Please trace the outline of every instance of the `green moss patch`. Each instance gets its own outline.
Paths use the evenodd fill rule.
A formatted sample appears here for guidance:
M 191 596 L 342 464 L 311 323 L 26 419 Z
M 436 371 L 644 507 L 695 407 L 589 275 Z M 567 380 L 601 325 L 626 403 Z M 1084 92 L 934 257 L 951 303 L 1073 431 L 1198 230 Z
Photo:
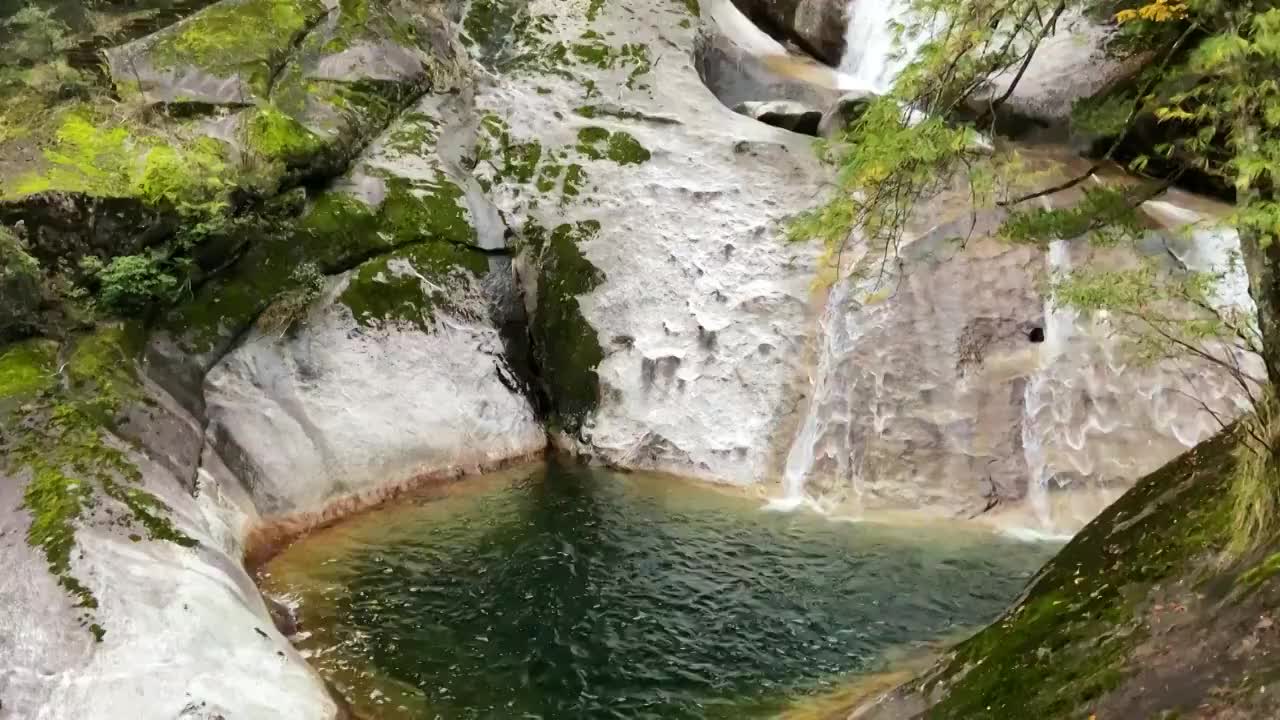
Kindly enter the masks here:
M 1253 589 L 1280 573 L 1280 553 L 1275 553 L 1268 556 L 1245 572 L 1237 579 L 1237 585 L 1242 589 L 1248 590 Z
M 319 0 L 242 0 L 216 4 L 194 15 L 172 32 L 162 36 L 152 49 L 152 60 L 161 67 L 193 66 L 220 77 L 242 77 L 257 94 L 265 97 L 272 77 L 303 33 L 326 14 L 327 10 Z
M 644 119 L 644 115 L 638 112 L 610 108 L 602 105 L 585 105 L 573 109 L 575 114 L 585 118 L 592 119 L 603 117 L 612 117 L 624 120 L 640 120 Z
M 228 273 L 201 287 L 193 299 L 172 310 L 162 323 L 191 351 L 202 354 L 217 350 L 251 324 L 275 299 L 299 286 L 294 270 L 310 262 L 326 275 L 342 272 L 374 256 L 412 244 L 427 242 L 474 246 L 477 236 L 464 200 L 465 191 L 441 173 L 433 180 L 416 180 L 386 175 L 387 195 L 376 209 L 345 193 L 335 191 L 322 194 L 301 222 L 290 232 L 260 238 Z
M 535 356 L 553 406 L 554 419 L 565 431 L 576 432 L 599 404 L 599 379 L 596 369 L 604 356 L 595 331 L 582 314 L 578 297 L 592 291 L 605 280 L 604 275 L 585 258 L 578 246 L 598 235 L 601 226 L 593 220 L 574 224 L 562 224 L 549 232 L 532 222 L 525 227 L 523 240 L 535 257 L 538 269 L 538 291 L 532 329 Z
M 414 24 L 400 19 L 385 7 L 385 0 L 378 2 L 367 0 L 340 0 L 337 18 L 332 34 L 324 43 L 322 50 L 324 54 L 335 54 L 344 51 L 360 40 L 368 40 L 376 42 L 391 41 L 408 48 L 417 47 L 419 43 L 418 30 Z
M 651 153 L 645 148 L 631 135 L 623 131 L 610 131 L 597 127 L 587 127 L 581 129 L 578 134 L 579 141 L 577 149 L 580 154 L 591 159 L 607 159 L 621 165 L 641 164 L 651 159 Z
M 409 246 L 365 263 L 358 268 L 339 298 L 351 311 L 354 318 L 361 326 L 381 328 L 396 324 L 414 326 L 423 332 L 431 332 L 436 310 L 457 314 L 462 310 L 454 301 L 459 293 L 465 292 L 472 278 L 487 273 L 488 260 L 481 252 L 449 243 L 433 242 Z
M 598 37 L 584 36 L 583 40 L 568 46 L 570 56 L 580 64 L 592 66 L 601 69 L 629 69 L 626 86 L 633 89 L 638 87 L 642 77 L 648 74 L 652 68 L 652 61 L 647 47 L 638 43 L 629 43 L 616 47 L 608 44 Z
M 252 111 L 245 125 L 246 142 L 251 150 L 261 157 L 294 166 L 305 164 L 324 149 L 324 142 L 294 118 L 271 106 L 263 106 Z
M 488 162 L 494 170 L 494 181 L 498 183 L 508 181 L 520 183 L 529 183 L 534 177 L 543 155 L 542 145 L 535 140 L 525 141 L 517 141 L 512 135 L 509 127 L 503 119 L 493 114 L 488 114 L 481 118 L 475 157 L 478 162 Z
M 586 30 L 575 43 L 552 40 L 555 18 L 545 15 L 526 17 L 515 24 L 511 31 L 517 51 L 504 65 L 504 69 L 554 75 L 581 82 L 589 95 L 594 93 L 594 80 L 578 77 L 573 71 L 585 67 L 607 70 L 627 70 L 626 86 L 632 89 L 643 88 L 642 80 L 652 69 L 652 59 L 648 47 L 637 42 L 614 46 L 595 30 Z
M 81 622 L 100 642 L 107 630 L 93 620 L 98 601 L 91 590 L 72 572 L 71 561 L 78 529 L 89 521 L 121 529 L 140 528 L 149 540 L 171 542 L 187 548 L 197 543 L 176 529 L 168 517 L 168 505 L 141 487 L 142 475 L 125 452 L 108 438 L 116 417 L 126 404 L 142 397 L 132 370 L 137 346 L 136 336 L 118 327 L 109 327 L 76 340 L 67 360 L 67 385 L 36 379 L 32 372 L 23 383 L 28 392 L 38 390 L 40 395 L 13 412 L 8 431 L 1 433 L 6 470 L 13 475 L 29 474 L 21 506 L 32 516 L 26 541 L 43 554 L 52 573 L 82 611 Z M 47 341 L 34 341 L 19 350 L 40 368 L 51 368 L 57 349 Z M 0 367 L 15 362 L 12 349 L 0 357 Z M 103 506 L 104 497 L 118 504 Z
M 57 343 L 49 340 L 34 339 L 8 346 L 0 351 L 0 401 L 34 394 L 54 387 L 57 382 L 56 365 Z
M 488 114 L 481 119 L 474 157 L 477 163 L 487 165 L 491 172 L 481 175 L 481 183 L 485 188 L 504 183 L 529 185 L 542 196 L 559 194 L 559 203 L 564 204 L 579 196 L 587 185 L 587 174 L 582 164 L 573 161 L 575 156 L 592 160 L 607 160 L 623 165 L 641 164 L 651 159 L 651 153 L 630 133 L 591 126 L 579 130 L 577 144 L 570 146 L 545 146 L 535 140 L 522 141 L 515 138 L 506 122 L 496 115 Z
M 291 170 L 297 170 L 303 175 L 323 177 L 342 171 L 368 140 L 387 128 L 408 104 L 421 95 L 427 84 L 423 77 L 413 81 L 369 80 L 336 81 L 303 77 L 300 63 L 290 63 L 282 73 L 272 93 L 272 105 L 252 112 L 247 143 L 256 156 L 282 162 Z
M 78 193 L 99 197 L 135 198 L 151 207 L 176 206 L 216 211 L 225 206 L 234 183 L 227 160 L 227 148 L 218 141 L 203 137 L 185 141 L 144 133 L 138 129 L 121 125 L 89 108 L 70 109 L 60 117 L 53 142 L 43 153 L 49 167 L 43 172 L 20 177 L 0 195 L 0 199 L 11 199 L 51 191 Z
M 463 21 L 464 43 L 476 49 L 482 58 L 490 59 L 500 51 L 508 39 L 516 34 L 516 28 L 524 26 L 528 19 L 524 11 L 527 3 L 520 0 L 472 0 Z
M 385 144 L 385 149 L 391 157 L 411 156 L 416 157 L 427 157 L 434 152 L 439 139 L 440 121 L 436 118 L 421 112 L 411 112 L 402 115 L 388 135 Z
M 940 673 L 924 681 L 921 692 L 940 694 L 940 701 L 928 712 L 928 718 L 977 720 L 1019 717 L 1050 718 L 1087 718 L 1094 703 L 1125 681 L 1137 668 L 1132 665 L 1132 650 L 1146 637 L 1146 615 L 1162 583 L 1194 579 L 1225 544 L 1234 434 L 1226 431 L 1149 476 L 1092 522 L 1043 569 L 1020 603 L 1005 616 L 956 649 L 953 658 Z

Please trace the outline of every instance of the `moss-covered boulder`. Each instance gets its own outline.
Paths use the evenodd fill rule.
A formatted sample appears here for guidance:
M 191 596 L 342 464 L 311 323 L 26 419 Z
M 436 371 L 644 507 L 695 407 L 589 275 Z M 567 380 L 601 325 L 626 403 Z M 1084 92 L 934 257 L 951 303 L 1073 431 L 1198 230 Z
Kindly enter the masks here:
M 188 123 L 158 121 L 150 126 L 128 122 L 113 113 L 88 103 L 66 105 L 51 114 L 42 140 L 43 150 L 26 171 L 0 178 L 0 223 L 22 223 L 31 254 L 48 267 L 64 263 L 72 267 L 86 255 L 106 258 L 133 253 L 175 232 L 184 218 L 195 222 L 194 216 L 210 217 L 227 209 L 239 175 L 224 144 L 205 136 Z
M 398 1 L 344 0 L 306 36 L 273 82 L 269 104 L 247 113 L 241 121 L 244 141 L 250 151 L 304 174 L 332 174 L 343 169 L 363 146 L 391 123 L 397 114 L 429 89 L 439 94 L 457 89 L 465 74 L 450 26 L 437 5 Z
M 318 511 L 337 499 L 376 496 L 389 484 L 484 467 L 540 453 L 547 442 L 540 422 L 507 361 L 484 282 L 492 259 L 474 248 L 437 240 L 407 245 L 372 258 L 333 279 L 287 323 L 271 308 L 233 351 L 209 372 L 204 389 L 214 448 L 244 481 L 259 508 L 272 514 Z
M 190 407 L 199 408 L 201 378 L 268 306 L 287 296 L 296 298 L 314 275 L 339 275 L 378 255 L 415 244 L 434 243 L 443 250 L 480 246 L 474 211 L 464 187 L 447 172 L 436 156 L 436 119 L 417 111 L 405 114 L 373 143 L 349 174 L 314 198 L 298 221 L 251 238 L 241 258 L 164 315 L 152 340 L 150 353 L 162 382 Z
M 283 164 L 288 171 L 314 175 L 338 172 L 360 147 L 390 122 L 398 111 L 430 87 L 442 92 L 454 88 L 462 75 L 449 24 L 437 6 L 404 1 L 343 0 L 330 4 L 316 0 L 225 0 L 160 33 L 108 52 L 112 77 L 122 93 L 138 95 L 147 103 L 188 106 L 194 109 L 250 107 L 222 129 L 226 140 L 263 161 Z
M 32 255 L 49 269 L 62 265 L 74 270 L 88 254 L 109 261 L 114 256 L 136 254 L 180 234 L 179 243 L 153 253 L 181 261 L 208 238 L 242 233 L 235 220 L 261 208 L 272 195 L 305 182 L 321 182 L 343 173 L 360 151 L 426 90 L 455 91 L 466 75 L 451 27 L 440 6 L 406 1 L 223 0 L 156 33 L 106 52 L 118 100 L 104 87 L 82 93 L 73 100 L 32 99 L 30 117 L 3 115 L 0 127 L 0 223 L 24 224 Z M 204 264 L 216 267 L 228 261 L 224 255 Z
M 25 248 L 11 232 L 0 225 L 0 342 L 12 337 L 24 334 L 33 330 L 39 308 L 43 301 L 41 285 L 42 280 L 39 263 L 27 253 Z
M 9 667 L 40 667 L 41 673 L 9 674 L 1 680 L 5 713 L 20 717 L 131 717 L 161 720 L 188 705 L 230 716 L 230 707 L 265 716 L 281 712 L 302 717 L 337 718 L 338 711 L 321 682 L 275 630 L 252 582 L 239 564 L 241 527 L 250 508 L 240 506 L 218 485 L 189 486 L 212 478 L 197 471 L 202 427 L 162 394 L 153 394 L 137 371 L 137 334 L 121 326 L 107 326 L 60 342 L 40 339 L 0 348 L 0 563 L 6 570 L 0 590 L 0 627 L 4 628 L 3 653 Z M 191 679 L 207 672 L 217 666 L 216 681 L 192 686 Z
M 1038 573 L 1016 605 L 996 622 L 956 648 L 929 673 L 852 715 L 863 720 L 942 719 L 1073 718 L 1275 717 L 1280 711 L 1280 632 L 1272 615 L 1280 600 L 1280 580 L 1274 573 L 1277 544 L 1274 540 L 1244 560 L 1233 560 L 1222 553 L 1230 533 L 1231 486 L 1239 430 L 1230 430 L 1206 442 L 1146 478 L 1091 523 Z
M 295 45 L 329 13 L 326 4 L 320 0 L 224 0 L 154 35 L 106 52 L 111 75 L 122 89 L 138 93 L 155 102 L 224 105 L 250 104 L 266 100 L 274 78 L 288 60 Z

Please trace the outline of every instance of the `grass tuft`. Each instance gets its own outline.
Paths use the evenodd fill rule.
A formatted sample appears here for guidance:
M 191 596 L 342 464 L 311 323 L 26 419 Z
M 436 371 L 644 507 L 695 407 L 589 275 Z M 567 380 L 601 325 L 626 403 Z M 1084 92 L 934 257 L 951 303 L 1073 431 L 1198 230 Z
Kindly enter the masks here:
M 1228 550 L 1236 557 L 1245 554 L 1275 536 L 1280 515 L 1280 475 L 1277 471 L 1277 453 L 1280 449 L 1280 411 L 1274 391 L 1269 387 L 1253 415 L 1242 421 L 1241 439 L 1234 451 L 1236 461 L 1230 485 L 1231 505 Z

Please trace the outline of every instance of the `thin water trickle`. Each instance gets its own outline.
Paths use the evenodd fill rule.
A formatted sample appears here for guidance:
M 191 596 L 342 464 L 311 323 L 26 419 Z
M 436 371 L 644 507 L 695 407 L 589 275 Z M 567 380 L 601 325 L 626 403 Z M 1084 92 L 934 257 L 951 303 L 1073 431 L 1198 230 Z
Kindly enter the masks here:
M 1022 543 L 968 527 L 903 528 L 866 523 L 834 523 L 810 514 L 764 513 L 747 497 L 670 479 L 553 465 L 459 483 L 449 496 L 395 506 L 323 531 L 292 547 L 268 566 L 263 589 L 298 605 L 305 634 L 296 641 L 315 666 L 350 698 L 357 711 L 385 720 L 432 719 L 723 718 L 773 718 L 796 700 L 838 689 L 861 674 L 884 671 L 885 657 L 981 625 L 1003 610 L 1054 546 Z
M 790 511 L 805 507 L 820 509 L 805 491 L 805 484 L 819 451 L 820 436 L 826 433 L 833 410 L 825 404 L 829 399 L 837 401 L 848 396 L 842 393 L 834 393 L 828 385 L 838 380 L 833 365 L 848 351 L 856 333 L 850 333 L 847 321 L 849 296 L 853 281 L 847 277 L 842 277 L 832 286 L 820 323 L 820 344 L 813 392 L 808 410 L 788 453 L 783 483 L 783 497 L 771 500 L 767 508 L 780 511 Z M 832 454 L 842 470 L 842 476 L 849 477 L 849 457 L 844 448 L 836 448 Z

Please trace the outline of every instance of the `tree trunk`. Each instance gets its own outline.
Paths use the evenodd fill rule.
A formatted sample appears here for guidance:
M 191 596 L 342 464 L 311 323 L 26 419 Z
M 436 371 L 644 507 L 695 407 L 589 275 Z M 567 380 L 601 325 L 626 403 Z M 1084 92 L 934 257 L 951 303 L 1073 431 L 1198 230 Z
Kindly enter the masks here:
M 1261 335 L 1262 355 L 1269 378 L 1274 382 L 1280 381 L 1280 242 L 1272 241 L 1264 248 L 1256 232 L 1245 230 L 1241 232 L 1241 246 L 1250 285 L 1250 292 L 1257 306 L 1258 324 Z
M 1273 242 L 1263 249 L 1256 235 L 1246 232 L 1241 235 L 1241 243 L 1250 285 L 1250 291 L 1257 307 L 1259 328 L 1261 333 L 1263 358 L 1268 375 L 1273 381 L 1280 380 L 1280 243 Z

